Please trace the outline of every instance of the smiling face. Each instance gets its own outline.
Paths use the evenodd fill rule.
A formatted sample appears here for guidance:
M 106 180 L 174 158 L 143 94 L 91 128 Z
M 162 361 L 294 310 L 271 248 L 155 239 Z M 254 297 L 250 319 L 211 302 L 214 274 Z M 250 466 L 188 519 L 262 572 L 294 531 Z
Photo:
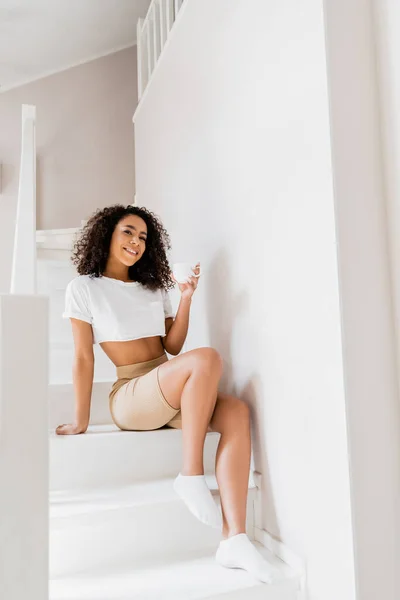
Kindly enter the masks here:
M 128 267 L 130 267 L 139 261 L 146 249 L 147 229 L 145 221 L 137 215 L 129 215 L 120 220 L 115 228 L 111 239 L 109 256 L 113 259 L 118 261 Z

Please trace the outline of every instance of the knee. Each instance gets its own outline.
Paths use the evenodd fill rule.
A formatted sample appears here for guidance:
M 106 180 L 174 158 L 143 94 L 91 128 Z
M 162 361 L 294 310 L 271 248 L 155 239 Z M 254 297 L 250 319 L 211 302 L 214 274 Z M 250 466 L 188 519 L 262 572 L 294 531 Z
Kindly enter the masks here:
M 223 364 L 223 360 L 218 351 L 213 348 L 207 347 L 203 347 L 205 348 L 200 348 L 194 351 L 195 354 L 194 359 L 194 363 L 195 367 L 200 368 L 211 369 L 222 373 Z

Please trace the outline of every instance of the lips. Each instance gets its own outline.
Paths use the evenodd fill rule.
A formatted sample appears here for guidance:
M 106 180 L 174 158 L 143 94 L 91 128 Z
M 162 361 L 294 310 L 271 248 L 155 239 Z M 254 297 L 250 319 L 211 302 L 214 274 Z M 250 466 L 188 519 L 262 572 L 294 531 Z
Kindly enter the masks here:
M 139 252 L 132 249 L 124 248 L 122 248 L 132 256 L 138 256 Z

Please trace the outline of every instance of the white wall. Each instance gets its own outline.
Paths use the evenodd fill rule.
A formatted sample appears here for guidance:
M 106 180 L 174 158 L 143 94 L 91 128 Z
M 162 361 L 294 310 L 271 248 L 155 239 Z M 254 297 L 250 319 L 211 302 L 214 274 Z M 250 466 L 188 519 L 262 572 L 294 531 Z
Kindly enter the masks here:
M 396 367 L 396 345 L 389 262 L 385 191 L 389 191 L 389 199 L 393 200 L 394 182 L 383 176 L 379 108 L 375 28 L 369 0 L 326 0 L 326 20 L 335 194 L 337 221 L 344 343 L 348 429 L 350 442 L 351 470 L 358 593 L 359 600 L 399 599 L 400 593 L 400 414 Z M 376 4 L 376 16 L 380 18 L 390 2 Z M 382 95 L 385 107 L 391 90 L 387 88 Z M 382 44 L 390 40 L 385 36 L 380 38 Z M 398 276 L 394 287 L 399 290 Z M 393 224 L 398 231 L 398 220 Z
M 188 348 L 210 343 L 222 353 L 225 363 L 224 388 L 244 397 L 253 407 L 256 468 L 262 472 L 264 507 L 262 526 L 307 561 L 310 600 L 353 600 L 355 592 L 349 476 L 337 254 L 331 161 L 323 9 L 321 0 L 234 0 L 186 0 L 179 25 L 135 118 L 137 200 L 160 214 L 172 236 L 174 260 L 201 259 L 205 271 L 193 306 Z
M 385 173 L 385 190 L 387 197 L 388 221 L 391 256 L 394 309 L 396 314 L 396 329 L 400 333 L 400 279 L 398 275 L 400 271 L 400 120 L 400 4 L 395 0 L 372 0 L 376 28 L 377 70 L 379 90 L 381 125 L 383 148 L 383 158 Z M 400 374 L 400 346 L 397 348 L 397 369 Z M 400 345 L 400 335 L 397 341 Z

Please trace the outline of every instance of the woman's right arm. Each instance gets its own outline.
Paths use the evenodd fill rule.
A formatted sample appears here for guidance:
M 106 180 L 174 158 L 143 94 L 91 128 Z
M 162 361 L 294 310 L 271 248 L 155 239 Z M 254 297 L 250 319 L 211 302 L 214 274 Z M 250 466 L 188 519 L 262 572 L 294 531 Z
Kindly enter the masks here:
M 56 433 L 60 435 L 77 434 L 84 433 L 87 429 L 89 423 L 91 398 L 93 382 L 94 370 L 93 333 L 91 325 L 87 322 L 72 318 L 71 319 L 75 351 L 73 367 L 73 384 L 75 400 L 75 418 L 73 423 L 61 425 L 56 429 Z

